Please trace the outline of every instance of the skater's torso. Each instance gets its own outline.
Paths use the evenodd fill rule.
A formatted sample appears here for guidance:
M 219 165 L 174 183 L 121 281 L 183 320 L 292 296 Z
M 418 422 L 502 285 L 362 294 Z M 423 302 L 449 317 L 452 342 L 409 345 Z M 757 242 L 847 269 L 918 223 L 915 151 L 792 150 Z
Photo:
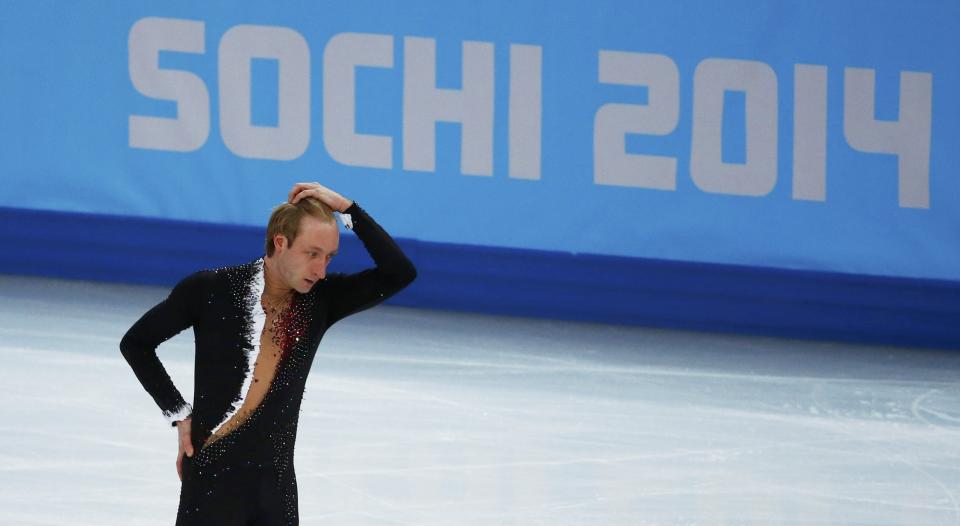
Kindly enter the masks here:
M 192 522 L 191 513 L 222 513 L 217 505 L 199 504 L 203 498 L 236 500 L 234 492 L 245 492 L 257 486 L 261 472 L 276 474 L 268 483 L 280 497 L 282 510 L 290 524 L 296 524 L 296 485 L 293 457 L 299 411 L 308 373 L 322 336 L 337 317 L 328 315 L 330 307 L 341 290 L 327 283 L 319 284 L 306 294 L 295 293 L 288 307 L 273 313 L 265 312 L 261 302 L 264 287 L 263 258 L 245 264 L 196 273 L 182 281 L 180 295 L 191 298 L 189 314 L 196 342 L 195 369 L 195 387 L 192 411 L 191 440 L 194 446 L 193 458 L 184 461 L 184 478 L 177 524 L 207 524 L 203 518 Z
M 247 387 L 247 391 L 239 410 L 213 430 L 211 435 L 207 438 L 202 447 L 206 448 L 213 442 L 237 429 L 239 425 L 246 421 L 260 405 L 273 382 L 284 349 L 280 347 L 282 341 L 279 336 L 283 328 L 283 322 L 286 309 L 282 309 L 267 313 L 267 318 L 262 332 L 260 336 L 260 350 L 253 364 L 253 372 L 252 381 Z
M 321 339 L 328 326 L 322 285 L 305 294 L 295 294 L 288 308 L 268 314 L 260 303 L 263 290 L 263 260 L 259 259 L 247 264 L 210 271 L 204 280 L 206 301 L 194 326 L 197 352 L 192 425 L 192 440 L 199 451 L 198 464 L 214 461 L 232 450 L 246 458 L 255 457 L 263 461 L 274 461 L 278 456 L 291 455 L 300 406 L 309 369 Z M 276 444 L 278 434 L 288 438 Z

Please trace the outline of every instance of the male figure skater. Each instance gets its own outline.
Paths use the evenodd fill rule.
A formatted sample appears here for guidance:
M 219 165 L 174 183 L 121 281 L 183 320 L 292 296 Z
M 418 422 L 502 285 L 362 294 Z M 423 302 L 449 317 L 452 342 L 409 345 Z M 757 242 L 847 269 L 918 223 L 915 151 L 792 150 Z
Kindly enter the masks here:
M 243 264 L 193 273 L 177 283 L 166 299 L 146 312 L 126 333 L 119 345 L 123 355 L 170 423 L 178 428 L 179 448 L 176 464 L 182 485 L 176 525 L 297 525 L 299 521 L 293 458 L 299 412 L 307 375 L 323 334 L 332 324 L 350 314 L 376 305 L 411 283 L 417 277 L 415 268 L 392 239 L 360 206 L 318 183 L 299 183 L 292 188 L 287 202 L 275 208 L 268 223 L 264 257 Z M 192 325 L 196 339 L 194 404 L 186 403 L 156 356 L 157 345 Z M 344 224 L 358 235 L 376 266 L 355 274 L 326 274 L 327 265 L 338 250 L 339 234 L 333 211 L 344 213 Z

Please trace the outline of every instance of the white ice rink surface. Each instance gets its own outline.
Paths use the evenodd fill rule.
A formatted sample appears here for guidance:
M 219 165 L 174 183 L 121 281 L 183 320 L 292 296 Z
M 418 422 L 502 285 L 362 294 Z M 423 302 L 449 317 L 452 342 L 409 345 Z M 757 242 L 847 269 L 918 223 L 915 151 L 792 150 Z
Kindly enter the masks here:
M 960 353 L 859 346 L 433 312 L 382 306 L 343 321 L 328 332 L 314 361 L 303 404 L 295 459 L 302 525 L 440 525 L 486 524 L 694 525 L 733 524 L 960 525 Z M 175 468 L 176 435 L 120 355 L 117 341 L 140 315 L 166 295 L 168 289 L 0 276 L 0 525 L 173 525 L 180 487 Z M 192 333 L 188 331 L 160 346 L 159 355 L 185 398 L 192 400 Z

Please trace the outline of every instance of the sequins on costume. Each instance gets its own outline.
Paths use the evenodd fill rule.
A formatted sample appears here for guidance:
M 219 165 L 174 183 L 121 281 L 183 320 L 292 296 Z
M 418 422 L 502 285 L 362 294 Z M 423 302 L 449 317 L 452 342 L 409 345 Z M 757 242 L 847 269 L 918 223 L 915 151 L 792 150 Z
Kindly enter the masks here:
M 373 306 L 392 296 L 415 279 L 416 270 L 392 239 L 356 203 L 346 211 L 352 218 L 353 228 L 377 266 L 354 274 L 331 274 L 305 294 L 295 293 L 288 310 L 276 324 L 276 331 L 263 339 L 266 317 L 261 305 L 263 258 L 239 265 L 194 273 L 180 281 L 165 300 L 148 311 L 127 332 L 120 344 L 123 355 L 169 422 L 174 415 L 184 419 L 186 407 L 192 412 L 191 435 L 195 453 L 192 458 L 185 457 L 177 524 L 181 526 L 199 524 L 298 524 L 297 489 L 293 458 L 298 418 L 307 376 L 322 336 L 333 323 L 351 314 Z M 192 406 L 184 401 L 156 356 L 157 345 L 192 325 L 196 343 L 195 394 Z M 259 388 L 256 363 L 265 343 L 279 354 L 268 387 L 248 413 L 239 413 L 254 384 Z M 208 443 L 216 430 L 225 432 Z

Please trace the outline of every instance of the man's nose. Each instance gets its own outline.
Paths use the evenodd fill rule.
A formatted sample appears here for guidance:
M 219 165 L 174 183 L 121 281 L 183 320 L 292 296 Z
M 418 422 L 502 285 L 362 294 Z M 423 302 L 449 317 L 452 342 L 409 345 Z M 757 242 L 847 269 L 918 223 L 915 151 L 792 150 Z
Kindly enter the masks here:
M 314 267 L 314 272 L 317 276 L 319 280 L 325 279 L 326 273 L 327 261 L 319 262 L 315 268 Z

